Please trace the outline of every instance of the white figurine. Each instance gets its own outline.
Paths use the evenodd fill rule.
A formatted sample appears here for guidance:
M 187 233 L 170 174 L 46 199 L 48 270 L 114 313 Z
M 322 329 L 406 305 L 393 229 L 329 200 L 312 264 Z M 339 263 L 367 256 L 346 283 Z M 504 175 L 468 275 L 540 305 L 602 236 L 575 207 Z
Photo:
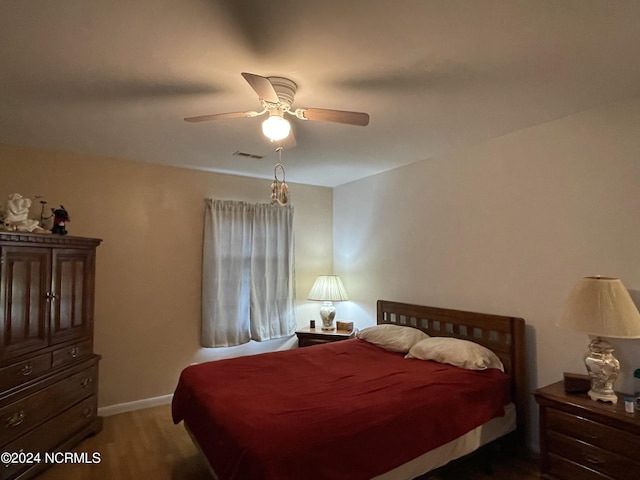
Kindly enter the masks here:
M 22 197 L 23 196 L 15 192 L 14 194 L 9 195 L 4 214 L 4 225 L 6 230 L 13 231 L 32 232 L 37 229 L 39 230 L 38 221 L 28 218 L 29 213 L 29 209 L 31 205 L 31 199 Z

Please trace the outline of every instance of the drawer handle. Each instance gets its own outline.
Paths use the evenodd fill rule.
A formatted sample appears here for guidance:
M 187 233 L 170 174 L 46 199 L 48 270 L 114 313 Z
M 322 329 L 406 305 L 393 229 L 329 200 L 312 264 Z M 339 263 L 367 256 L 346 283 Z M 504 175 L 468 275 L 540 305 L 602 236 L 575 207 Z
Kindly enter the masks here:
M 26 416 L 23 410 L 20 411 L 15 413 L 9 417 L 7 419 L 6 423 L 5 428 L 13 428 L 18 426 L 23 423 L 24 419 L 25 421 Z
M 597 465 L 605 463 L 606 460 L 600 457 L 596 457 L 591 455 L 586 455 L 585 458 L 586 461 L 592 464 L 596 464 Z
M 82 380 L 81 385 L 84 389 L 85 388 L 90 385 L 93 381 L 93 377 L 87 377 Z
M 77 358 L 77 355 L 78 357 L 80 351 L 79 347 L 74 347 L 69 351 L 69 355 L 73 358 Z
M 20 371 L 20 374 L 24 376 L 28 376 L 32 374 L 33 370 L 32 364 L 29 362 L 24 365 Z
M 88 418 L 92 416 L 94 411 L 95 410 L 91 407 L 86 407 L 83 411 L 83 416 L 84 418 Z
M 51 292 L 47 292 L 46 295 L 46 300 L 48 301 L 52 301 L 58 299 L 58 295 L 55 294 Z
M 598 440 L 600 437 L 600 433 L 597 431 L 589 430 L 587 431 L 586 432 L 586 436 L 590 439 L 594 440 Z

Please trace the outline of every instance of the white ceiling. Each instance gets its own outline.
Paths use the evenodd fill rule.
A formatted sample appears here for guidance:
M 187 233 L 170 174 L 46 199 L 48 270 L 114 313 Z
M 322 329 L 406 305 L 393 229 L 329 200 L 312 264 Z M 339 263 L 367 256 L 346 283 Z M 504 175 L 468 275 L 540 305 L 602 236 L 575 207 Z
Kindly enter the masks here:
M 640 1 L 590 0 L 317 0 L 3 0 L 0 4 L 0 142 L 119 157 L 127 159 L 266 178 L 271 178 L 277 154 L 260 133 L 261 118 L 226 119 L 194 124 L 183 121 L 183 117 L 260 109 L 258 98 L 239 73 L 289 77 L 300 86 L 293 106 L 363 111 L 371 115 L 370 125 L 362 127 L 293 119 L 297 147 L 282 152 L 288 181 L 327 186 L 334 186 L 600 105 L 640 94 Z M 265 155 L 261 160 L 231 155 L 236 151 Z

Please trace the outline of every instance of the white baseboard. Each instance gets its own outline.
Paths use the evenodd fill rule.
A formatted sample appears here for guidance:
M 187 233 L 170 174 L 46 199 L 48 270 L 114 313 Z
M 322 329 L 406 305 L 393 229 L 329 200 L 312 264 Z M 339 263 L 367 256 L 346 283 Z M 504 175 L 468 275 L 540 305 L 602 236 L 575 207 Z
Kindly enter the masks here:
M 143 409 L 171 403 L 174 394 L 169 394 L 162 396 L 156 397 L 129 402 L 98 408 L 98 416 L 108 416 Z

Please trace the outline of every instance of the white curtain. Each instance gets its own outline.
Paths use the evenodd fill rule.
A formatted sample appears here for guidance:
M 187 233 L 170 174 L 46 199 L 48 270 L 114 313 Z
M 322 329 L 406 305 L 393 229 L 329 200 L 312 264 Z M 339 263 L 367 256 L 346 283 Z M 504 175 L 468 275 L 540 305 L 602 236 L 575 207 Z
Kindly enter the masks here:
M 293 214 L 293 206 L 278 206 L 206 199 L 203 256 L 202 301 L 202 344 L 206 347 L 219 347 L 239 345 L 252 340 L 262 341 L 292 335 L 296 328 L 294 309 L 295 296 Z

